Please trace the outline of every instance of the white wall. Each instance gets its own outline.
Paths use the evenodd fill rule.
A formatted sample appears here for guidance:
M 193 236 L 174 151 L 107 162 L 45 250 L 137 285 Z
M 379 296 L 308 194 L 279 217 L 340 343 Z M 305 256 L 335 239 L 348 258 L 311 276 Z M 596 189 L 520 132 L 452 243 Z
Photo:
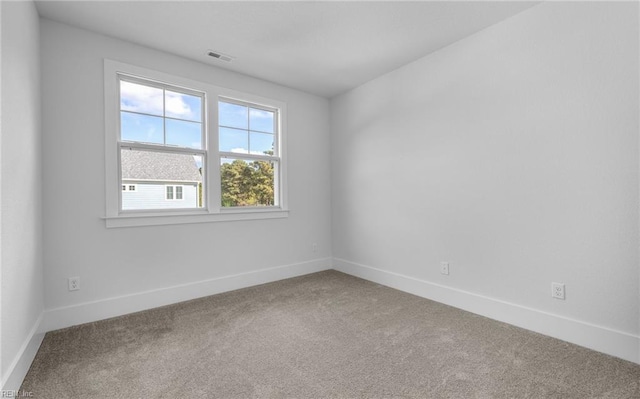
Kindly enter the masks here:
M 42 181 L 41 166 L 39 38 L 38 15 L 33 2 L 1 2 L 2 56 L 1 74 L 2 84 L 1 100 L 2 108 L 1 130 L 2 134 L 1 169 L 1 258 L 1 314 L 0 373 L 2 377 L 2 389 L 17 389 L 40 342 L 34 337 L 43 309 L 42 228 L 41 185 Z
M 336 268 L 396 286 L 415 286 L 416 293 L 640 362 L 639 340 L 638 192 L 639 188 L 638 139 L 638 6 L 634 3 L 544 3 L 331 100 L 333 248 Z M 566 302 L 550 298 L 551 281 L 566 283 Z M 451 261 L 451 275 L 440 275 L 439 261 Z
M 48 313 L 45 329 L 54 328 L 207 294 L 243 285 L 287 277 L 298 270 L 302 273 L 330 267 L 330 231 L 329 102 L 325 99 L 179 57 L 43 19 L 41 24 L 43 119 L 45 301 Z M 105 200 L 103 58 L 115 60 L 286 102 L 288 109 L 288 175 L 290 216 L 284 219 L 105 229 Z M 288 272 L 260 274 L 261 278 L 240 277 L 245 282 L 235 285 L 216 279 L 286 265 L 293 265 Z M 68 276 L 81 276 L 81 290 L 67 292 Z M 77 190 L 82 190 L 83 201 L 77 202 Z M 312 252 L 312 243 L 317 243 L 318 251 Z M 168 291 L 156 291 L 171 287 Z

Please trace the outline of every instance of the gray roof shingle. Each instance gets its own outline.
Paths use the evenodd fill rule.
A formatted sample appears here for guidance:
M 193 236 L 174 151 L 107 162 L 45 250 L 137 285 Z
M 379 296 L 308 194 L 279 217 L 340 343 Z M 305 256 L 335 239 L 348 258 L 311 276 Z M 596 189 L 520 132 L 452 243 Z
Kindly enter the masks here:
M 164 152 L 143 151 L 135 150 L 123 149 L 121 153 L 122 171 L 122 178 L 132 180 L 183 181 L 200 182 L 202 178 L 193 155 L 188 154 L 180 154 Z

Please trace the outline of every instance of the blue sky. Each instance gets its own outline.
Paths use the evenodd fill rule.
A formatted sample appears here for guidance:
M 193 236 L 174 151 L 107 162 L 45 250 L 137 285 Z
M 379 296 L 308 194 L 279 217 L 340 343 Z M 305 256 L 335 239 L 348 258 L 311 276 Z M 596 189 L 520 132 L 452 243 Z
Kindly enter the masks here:
M 123 140 L 183 147 L 201 149 L 202 113 L 202 97 L 195 96 L 129 82 L 121 81 L 121 136 Z M 232 152 L 240 154 L 247 153 L 260 154 L 273 149 L 274 139 L 274 113 L 267 111 L 219 101 L 219 123 L 220 151 Z
M 267 111 L 251 108 L 244 106 L 220 101 L 219 104 L 219 129 L 220 151 L 239 153 L 264 154 L 265 151 L 269 151 L 273 149 L 274 141 L 274 113 Z
M 121 135 L 123 140 L 176 146 L 201 149 L 202 111 L 202 99 L 199 97 L 123 81 L 121 85 Z

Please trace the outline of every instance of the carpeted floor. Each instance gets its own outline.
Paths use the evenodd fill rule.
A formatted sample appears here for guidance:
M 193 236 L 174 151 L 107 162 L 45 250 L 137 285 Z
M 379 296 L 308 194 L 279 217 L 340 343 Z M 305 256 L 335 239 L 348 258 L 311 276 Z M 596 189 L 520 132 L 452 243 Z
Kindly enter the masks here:
M 33 392 L 33 398 L 410 398 L 640 398 L 640 366 L 583 348 L 333 271 L 319 273 L 217 295 L 143 312 L 48 333 L 21 388 Z

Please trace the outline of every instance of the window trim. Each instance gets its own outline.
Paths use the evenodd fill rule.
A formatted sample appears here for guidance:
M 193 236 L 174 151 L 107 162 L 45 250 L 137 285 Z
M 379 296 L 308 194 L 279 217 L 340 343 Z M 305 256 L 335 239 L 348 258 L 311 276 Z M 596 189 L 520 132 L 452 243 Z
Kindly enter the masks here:
M 106 213 L 104 218 L 107 228 L 174 224 L 267 219 L 288 217 L 286 137 L 287 108 L 284 102 L 181 77 L 150 69 L 107 59 L 104 59 L 105 156 Z M 204 168 L 204 185 L 205 202 L 202 208 L 189 209 L 145 210 L 120 210 L 122 195 L 119 162 L 120 148 L 128 143 L 119 141 L 119 116 L 120 102 L 118 86 L 118 74 L 126 75 L 146 81 L 154 81 L 190 91 L 205 92 L 204 122 L 206 129 L 203 139 L 204 151 L 208 152 Z M 220 169 L 220 153 L 218 149 L 218 100 L 230 100 L 278 111 L 278 130 L 275 134 L 279 157 L 276 185 L 278 205 L 270 207 L 235 207 L 225 208 L 221 206 Z M 236 154 L 242 159 L 252 154 Z M 136 148 L 145 146 L 136 143 Z M 194 149 L 180 149 L 188 152 Z

